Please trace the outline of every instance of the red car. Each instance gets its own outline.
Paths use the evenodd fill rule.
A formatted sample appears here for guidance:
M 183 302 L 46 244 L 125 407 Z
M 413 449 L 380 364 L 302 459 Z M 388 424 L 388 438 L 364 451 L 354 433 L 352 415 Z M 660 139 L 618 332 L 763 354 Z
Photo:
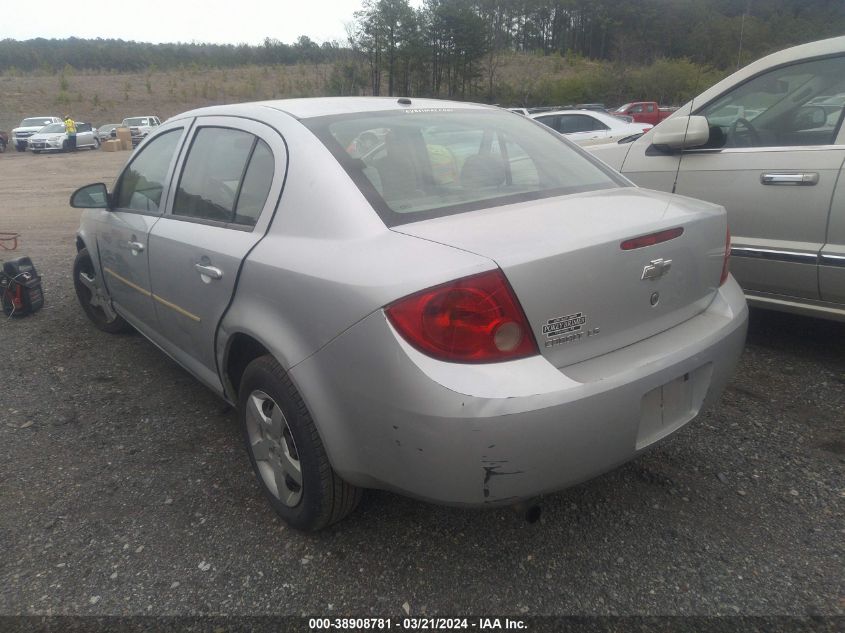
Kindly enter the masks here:
M 678 108 L 670 107 L 660 106 L 655 102 L 646 102 L 642 101 L 629 103 L 619 107 L 615 110 L 609 112 L 614 115 L 624 115 L 632 117 L 634 122 L 643 123 L 648 123 L 655 125 L 672 114 Z

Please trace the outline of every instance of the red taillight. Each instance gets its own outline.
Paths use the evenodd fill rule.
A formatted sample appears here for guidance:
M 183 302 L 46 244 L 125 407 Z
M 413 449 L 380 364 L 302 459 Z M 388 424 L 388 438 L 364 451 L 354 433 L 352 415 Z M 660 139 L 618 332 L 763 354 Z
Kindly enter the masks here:
M 720 281 L 720 286 L 724 284 L 727 280 L 729 275 L 729 264 L 731 248 L 731 238 L 729 228 L 726 232 L 726 240 L 724 257 L 723 264 Z
M 407 341 L 420 351 L 440 360 L 468 363 L 486 363 L 517 359 L 537 354 L 538 350 L 525 315 L 503 273 L 497 269 L 437 286 L 403 298 L 386 307 L 385 311 L 391 323 Z
M 623 241 L 620 245 L 622 250 L 631 250 L 645 247 L 668 241 L 682 235 L 684 231 L 683 227 L 678 227 L 651 234 L 640 236 Z

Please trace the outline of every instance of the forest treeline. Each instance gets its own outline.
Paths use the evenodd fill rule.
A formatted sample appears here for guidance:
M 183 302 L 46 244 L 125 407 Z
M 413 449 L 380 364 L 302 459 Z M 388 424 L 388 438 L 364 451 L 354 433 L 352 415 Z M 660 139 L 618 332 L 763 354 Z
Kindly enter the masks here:
M 738 66 L 788 45 L 845 34 L 845 0 L 425 0 L 417 9 L 406 0 L 365 0 L 349 26 L 346 41 L 315 43 L 306 34 L 290 45 L 268 36 L 261 45 L 229 45 L 194 43 L 152 44 L 109 39 L 0 40 L 0 73 L 61 73 L 67 69 L 114 72 L 143 72 L 190 68 L 227 68 L 251 65 L 332 64 L 333 70 L 325 92 L 332 94 L 369 94 L 447 97 L 505 103 L 555 103 L 647 97 L 676 102 Z M 525 64 L 518 64 L 520 73 L 507 72 L 516 57 L 558 58 L 557 73 L 543 77 L 524 72 Z

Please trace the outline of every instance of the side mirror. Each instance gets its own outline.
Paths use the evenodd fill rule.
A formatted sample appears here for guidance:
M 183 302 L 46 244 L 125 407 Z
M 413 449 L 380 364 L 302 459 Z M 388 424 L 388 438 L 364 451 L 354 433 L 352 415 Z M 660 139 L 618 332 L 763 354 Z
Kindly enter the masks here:
M 676 116 L 665 120 L 655 127 L 651 134 L 652 145 L 673 150 L 679 150 L 697 147 L 707 144 L 709 137 L 709 125 L 705 116 Z
M 95 183 L 79 188 L 70 196 L 70 206 L 74 208 L 89 208 L 110 209 L 109 195 L 105 183 Z

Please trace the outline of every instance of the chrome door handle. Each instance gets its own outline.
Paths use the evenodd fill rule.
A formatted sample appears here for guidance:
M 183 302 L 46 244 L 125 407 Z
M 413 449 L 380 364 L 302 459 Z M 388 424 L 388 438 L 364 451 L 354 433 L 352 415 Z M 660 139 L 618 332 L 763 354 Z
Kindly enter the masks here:
M 760 178 L 762 184 L 767 185 L 790 185 L 807 186 L 816 185 L 819 180 L 819 174 L 815 172 L 810 172 L 806 173 L 763 173 Z
M 210 278 L 211 279 L 220 280 L 223 276 L 223 271 L 220 269 L 214 266 L 197 263 L 195 264 L 195 268 L 200 274 Z
M 144 251 L 145 247 L 142 243 L 135 241 L 127 241 L 127 245 L 131 250 L 140 252 Z

